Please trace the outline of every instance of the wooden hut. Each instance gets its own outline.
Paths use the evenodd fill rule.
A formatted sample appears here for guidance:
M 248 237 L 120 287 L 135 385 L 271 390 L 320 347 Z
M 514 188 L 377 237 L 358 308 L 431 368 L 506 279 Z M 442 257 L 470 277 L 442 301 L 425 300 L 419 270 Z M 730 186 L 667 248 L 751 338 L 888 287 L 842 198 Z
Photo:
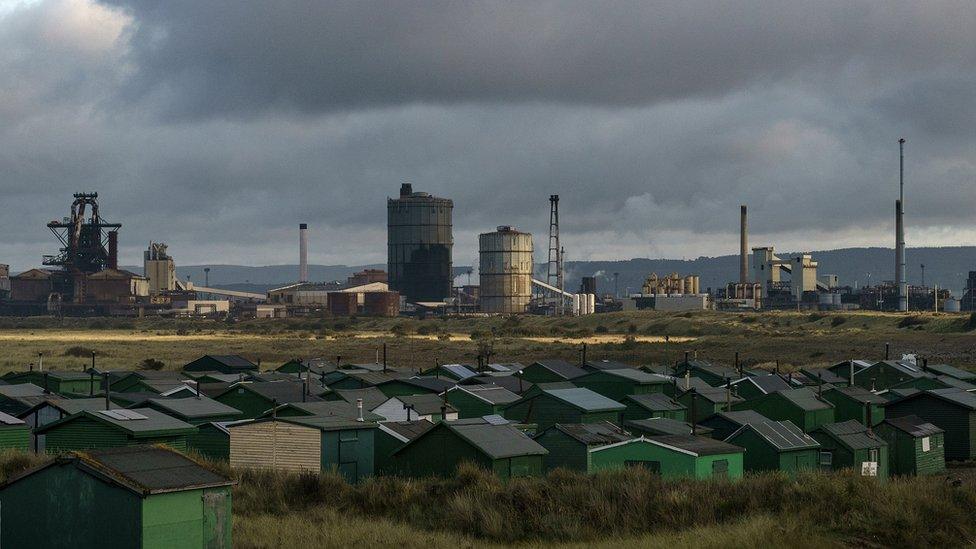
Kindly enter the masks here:
M 733 479 L 741 478 L 743 471 L 743 449 L 737 446 L 705 437 L 690 435 L 671 435 L 656 437 L 641 437 L 592 449 L 591 454 L 592 467 L 593 471 L 634 467 L 641 467 L 658 474 L 665 478 L 681 478 L 710 479 L 714 478 Z

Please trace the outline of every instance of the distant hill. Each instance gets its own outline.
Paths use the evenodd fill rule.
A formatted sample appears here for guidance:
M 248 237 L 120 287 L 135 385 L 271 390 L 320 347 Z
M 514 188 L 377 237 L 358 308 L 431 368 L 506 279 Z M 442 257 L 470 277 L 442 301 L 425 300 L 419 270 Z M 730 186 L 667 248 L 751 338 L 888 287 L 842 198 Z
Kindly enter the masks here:
M 637 258 L 617 261 L 568 261 L 565 286 L 570 291 L 577 289 L 582 276 L 596 276 L 599 292 L 613 291 L 613 272 L 619 273 L 618 289 L 621 293 L 638 291 L 645 277 L 652 272 L 662 275 L 673 272 L 700 275 L 702 289 L 720 287 L 738 278 L 738 256 L 729 255 L 716 257 L 701 257 L 691 260 Z M 810 252 L 819 263 L 818 274 L 837 274 L 842 285 L 867 285 L 894 278 L 894 251 L 890 248 L 847 248 Z M 970 270 L 976 270 L 976 247 L 911 248 L 907 249 L 907 268 L 909 281 L 913 284 L 921 283 L 921 264 L 925 264 L 925 283 L 931 286 L 935 284 L 960 294 Z M 297 279 L 298 265 L 280 265 L 256 267 L 233 265 L 194 265 L 176 267 L 180 280 L 190 279 L 197 284 L 204 284 L 204 267 L 210 267 L 210 286 L 258 292 L 293 282 Z M 367 268 L 386 269 L 385 263 L 357 266 L 335 265 L 309 265 L 309 274 L 313 281 L 343 280 L 354 272 Z M 460 283 L 467 283 L 463 275 L 469 268 L 465 266 L 455 266 L 454 271 Z M 545 280 L 545 264 L 537 264 L 535 276 Z M 797 253 L 776 252 L 781 257 L 789 257 Z M 142 267 L 122 267 L 140 273 Z M 476 272 L 471 281 L 477 285 Z

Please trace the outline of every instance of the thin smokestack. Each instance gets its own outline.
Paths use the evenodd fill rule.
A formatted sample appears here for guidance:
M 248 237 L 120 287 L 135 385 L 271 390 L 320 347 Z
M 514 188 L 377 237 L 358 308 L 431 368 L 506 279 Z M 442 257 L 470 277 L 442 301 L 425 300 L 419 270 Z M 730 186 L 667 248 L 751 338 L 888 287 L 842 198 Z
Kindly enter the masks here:
M 908 312 L 908 286 L 906 272 L 904 221 L 904 147 L 905 139 L 901 138 L 899 142 L 899 199 L 896 203 L 896 259 L 897 263 L 896 280 L 898 291 L 898 311 Z
M 307 242 L 307 223 L 300 223 L 300 255 L 299 278 L 299 282 L 308 282 Z
M 740 283 L 744 284 L 748 282 L 748 239 L 747 216 L 747 205 L 740 205 Z

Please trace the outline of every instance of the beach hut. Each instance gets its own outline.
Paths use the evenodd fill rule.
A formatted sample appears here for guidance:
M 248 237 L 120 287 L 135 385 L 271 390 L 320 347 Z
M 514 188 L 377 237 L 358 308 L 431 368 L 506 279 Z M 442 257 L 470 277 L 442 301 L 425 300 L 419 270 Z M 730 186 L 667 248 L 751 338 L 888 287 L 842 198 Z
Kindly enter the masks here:
M 196 431 L 196 427 L 179 419 L 150 408 L 135 409 L 85 410 L 43 426 L 34 432 L 45 437 L 45 448 L 48 453 L 58 453 L 70 451 L 150 444 L 163 444 L 180 451 L 187 451 L 187 437 Z
M 817 469 L 820 445 L 816 440 L 789 421 L 771 421 L 746 423 L 724 441 L 745 448 L 744 463 L 744 471 L 782 471 L 792 474 L 804 470 Z
M 976 394 L 958 389 L 941 389 L 937 390 L 918 391 L 886 403 L 886 417 L 893 418 L 913 415 L 944 430 L 945 450 L 945 459 L 950 460 L 970 460 L 976 458 Z
M 667 418 L 682 421 L 687 420 L 687 407 L 663 393 L 651 393 L 653 394 L 631 395 L 625 396 L 619 401 L 627 407 L 622 414 L 623 421 L 651 418 Z
M 853 420 L 843 422 L 825 424 L 810 432 L 811 436 L 820 443 L 819 464 L 822 468 L 836 470 L 851 468 L 863 476 L 873 476 L 884 478 L 888 477 L 888 446 L 886 442 L 863 423 Z
M 579 387 L 587 388 L 608 398 L 619 400 L 628 395 L 636 395 L 658 393 L 664 393 L 671 383 L 664 377 L 632 368 L 624 368 L 620 369 L 610 369 L 596 370 L 572 380 L 573 383 Z
M 527 424 L 536 424 L 540 430 L 547 428 L 557 423 L 593 423 L 601 421 L 610 421 L 619 424 L 621 412 L 625 409 L 625 405 L 584 388 L 569 388 L 567 389 L 549 389 L 541 390 L 536 394 L 524 397 L 505 408 L 504 415 L 508 419 Z
M 806 432 L 810 432 L 821 425 L 834 422 L 834 406 L 829 402 L 819 397 L 813 389 L 805 387 L 772 393 L 758 398 L 733 405 L 733 410 L 755 410 L 770 419 L 781 421 L 789 420 Z
M 642 437 L 591 449 L 592 470 L 596 471 L 634 467 L 640 467 L 660 475 L 664 478 L 725 479 L 737 479 L 743 476 L 743 449 L 728 443 L 701 436 L 687 435 L 670 435 L 655 437 Z
M 543 360 L 534 362 L 522 370 L 520 377 L 526 381 L 534 384 L 569 381 L 582 376 L 588 373 L 580 367 L 563 360 L 553 359 L 555 360 Z
M 884 421 L 885 415 L 884 405 L 888 402 L 885 398 L 858 386 L 851 387 L 834 387 L 823 391 L 822 398 L 833 405 L 835 422 L 854 420 L 864 423 L 868 419 L 867 425 L 872 426 Z
M 906 416 L 886 420 L 875 427 L 875 432 L 889 444 L 889 473 L 903 475 L 926 475 L 942 473 L 945 469 L 945 453 L 944 430 L 916 416 Z
M 471 418 L 482 417 L 486 415 L 501 415 L 505 407 L 519 400 L 520 396 L 502 387 L 495 385 L 459 385 L 448 390 L 446 394 L 447 400 L 458 412 L 459 418 Z
M 228 549 L 232 547 L 232 481 L 171 450 L 153 446 L 137 446 L 83 452 L 62 457 L 9 479 L 0 489 L 0 544 L 4 547 L 34 547 L 149 548 L 164 547 Z
M 615 425 L 609 422 L 570 424 L 556 424 L 535 436 L 534 440 L 548 451 L 543 461 L 545 471 L 561 468 L 585 472 L 590 472 L 592 467 L 590 453 L 593 448 L 604 446 L 628 440 L 632 437 Z
M 183 368 L 183 372 L 217 372 L 225 374 L 239 374 L 259 371 L 259 366 L 239 355 L 205 355 L 187 364 Z
M 642 435 L 646 437 L 683 434 L 684 435 L 693 435 L 709 436 L 716 438 L 712 434 L 712 429 L 699 425 L 693 425 L 689 422 L 660 417 L 650 418 L 624 421 L 624 426 L 627 431 L 635 435 Z

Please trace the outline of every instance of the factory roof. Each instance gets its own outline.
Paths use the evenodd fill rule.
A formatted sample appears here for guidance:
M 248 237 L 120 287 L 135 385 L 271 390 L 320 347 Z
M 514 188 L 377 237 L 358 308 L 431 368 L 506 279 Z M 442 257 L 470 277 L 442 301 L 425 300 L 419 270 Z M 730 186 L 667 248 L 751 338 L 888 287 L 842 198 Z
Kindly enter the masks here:
M 729 440 L 735 437 L 740 433 L 747 430 L 751 430 L 768 442 L 779 451 L 787 451 L 811 449 L 821 447 L 818 442 L 790 421 L 768 421 L 745 424 L 726 439 Z

